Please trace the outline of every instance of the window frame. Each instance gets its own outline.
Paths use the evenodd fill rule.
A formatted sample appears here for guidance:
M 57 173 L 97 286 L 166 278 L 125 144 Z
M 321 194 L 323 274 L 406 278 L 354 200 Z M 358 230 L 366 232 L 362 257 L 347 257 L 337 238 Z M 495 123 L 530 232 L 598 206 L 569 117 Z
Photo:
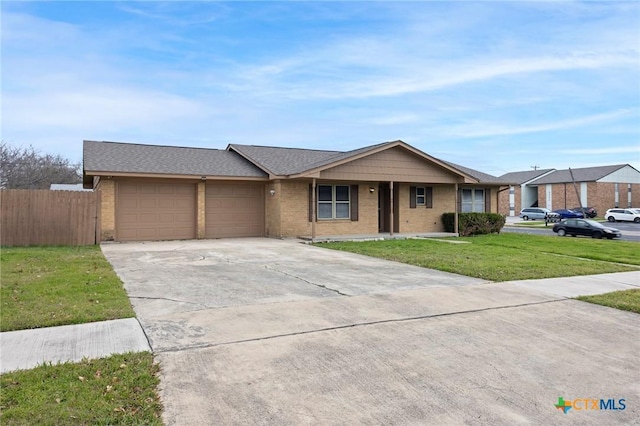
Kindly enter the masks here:
M 416 206 L 426 206 L 427 199 L 426 192 L 427 192 L 425 186 L 416 186 L 415 202 Z M 420 198 L 422 198 L 422 202 L 419 202 Z M 422 194 L 420 194 L 420 191 L 422 191 Z
M 316 213 L 318 221 L 343 220 L 351 220 L 352 199 L 351 186 L 347 184 L 317 184 L 317 204 Z M 321 187 L 331 187 L 331 200 L 320 200 L 320 191 Z M 331 205 L 331 217 L 321 215 L 320 205 Z M 338 187 L 343 187 L 347 189 L 347 200 L 338 200 Z M 339 205 L 347 207 L 347 216 L 342 217 L 337 217 Z
M 461 188 L 460 201 L 460 212 L 463 213 L 473 213 L 471 212 L 484 213 L 485 211 L 485 206 L 486 192 L 485 188 Z M 465 192 L 471 193 L 469 194 L 472 196 L 465 201 Z M 482 196 L 481 200 L 476 199 L 476 195 L 480 192 Z M 481 205 L 481 210 L 477 210 L 475 209 Z M 468 209 L 470 206 L 470 210 L 465 210 L 465 205 Z

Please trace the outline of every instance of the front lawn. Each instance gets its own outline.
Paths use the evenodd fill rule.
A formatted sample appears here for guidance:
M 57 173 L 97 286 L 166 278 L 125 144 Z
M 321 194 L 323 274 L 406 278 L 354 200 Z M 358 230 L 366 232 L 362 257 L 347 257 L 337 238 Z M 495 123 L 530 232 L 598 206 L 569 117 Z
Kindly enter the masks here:
M 493 281 L 504 281 L 586 275 L 639 270 L 631 265 L 640 265 L 640 258 L 637 254 L 639 245 L 632 242 L 570 238 L 506 233 L 457 238 L 452 241 L 465 241 L 469 244 L 453 244 L 446 242 L 428 239 L 394 240 L 353 242 L 319 243 L 320 247 L 347 251 Z
M 5 331 L 82 323 L 131 317 L 135 316 L 122 284 L 103 255 L 98 246 L 83 246 L 79 247 L 24 247 L 2 248 L 0 254 L 0 331 Z
M 640 314 L 640 289 L 633 289 L 631 290 L 618 291 L 600 295 L 586 296 L 581 296 L 577 298 L 579 300 L 628 311 L 634 312 Z
M 0 424 L 5 425 L 27 425 L 31 424 L 52 425 L 111 425 L 115 424 L 138 425 L 161 425 L 161 405 L 156 390 L 159 381 L 157 376 L 159 368 L 149 352 L 111 356 L 107 358 L 55 365 L 46 364 L 30 370 L 7 373 L 0 376 Z

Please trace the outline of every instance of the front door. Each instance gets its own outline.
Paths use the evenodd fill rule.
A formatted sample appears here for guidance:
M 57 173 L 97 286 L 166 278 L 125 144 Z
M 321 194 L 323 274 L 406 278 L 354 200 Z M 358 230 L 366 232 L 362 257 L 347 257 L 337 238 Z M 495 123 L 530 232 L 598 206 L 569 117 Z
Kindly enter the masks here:
M 390 187 L 389 183 L 380 183 L 378 189 L 378 215 L 379 233 L 390 233 L 391 207 Z M 398 203 L 399 195 L 399 185 L 394 183 L 394 204 L 393 208 L 394 212 L 394 224 L 393 231 L 398 233 L 399 225 L 399 207 Z

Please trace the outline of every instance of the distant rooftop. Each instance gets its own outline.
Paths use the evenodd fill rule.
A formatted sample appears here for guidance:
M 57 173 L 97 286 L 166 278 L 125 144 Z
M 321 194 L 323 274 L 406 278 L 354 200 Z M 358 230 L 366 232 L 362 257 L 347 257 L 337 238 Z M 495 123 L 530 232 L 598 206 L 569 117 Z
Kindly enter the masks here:
M 499 177 L 501 180 L 514 183 L 521 184 L 532 180 L 554 170 L 555 169 L 539 169 L 535 170 L 531 170 L 507 173 Z
M 627 166 L 627 164 L 620 164 L 616 165 L 570 169 L 576 182 L 589 182 L 596 181 L 618 170 Z M 572 178 L 569 169 L 562 170 L 557 170 L 532 182 L 532 183 L 537 185 L 544 184 L 548 184 L 572 182 Z

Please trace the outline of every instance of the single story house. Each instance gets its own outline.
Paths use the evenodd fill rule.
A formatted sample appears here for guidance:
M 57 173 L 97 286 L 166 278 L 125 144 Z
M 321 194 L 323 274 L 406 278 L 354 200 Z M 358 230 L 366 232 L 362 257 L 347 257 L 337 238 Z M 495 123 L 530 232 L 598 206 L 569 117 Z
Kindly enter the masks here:
M 498 212 L 498 191 L 507 186 L 498 178 L 434 158 L 402 141 L 387 142 L 346 152 L 233 144 L 224 150 L 108 142 L 84 141 L 83 152 L 84 162 L 83 185 L 101 193 L 101 240 L 127 241 L 266 236 L 271 237 L 309 237 L 363 234 L 444 232 L 441 215 L 446 212 Z
M 509 207 L 508 215 L 518 215 L 517 205 L 520 209 L 534 206 L 547 208 L 551 210 L 579 207 L 582 202 L 582 207 L 593 207 L 597 210 L 599 215 L 603 215 L 606 210 L 615 207 L 640 207 L 640 172 L 628 164 L 613 165 L 583 168 L 557 170 L 553 169 L 510 173 L 503 175 L 498 179 L 509 181 L 523 181 L 520 185 L 510 186 Z M 505 209 L 506 199 L 502 194 L 500 214 L 507 214 Z M 520 198 L 520 206 L 516 203 Z

